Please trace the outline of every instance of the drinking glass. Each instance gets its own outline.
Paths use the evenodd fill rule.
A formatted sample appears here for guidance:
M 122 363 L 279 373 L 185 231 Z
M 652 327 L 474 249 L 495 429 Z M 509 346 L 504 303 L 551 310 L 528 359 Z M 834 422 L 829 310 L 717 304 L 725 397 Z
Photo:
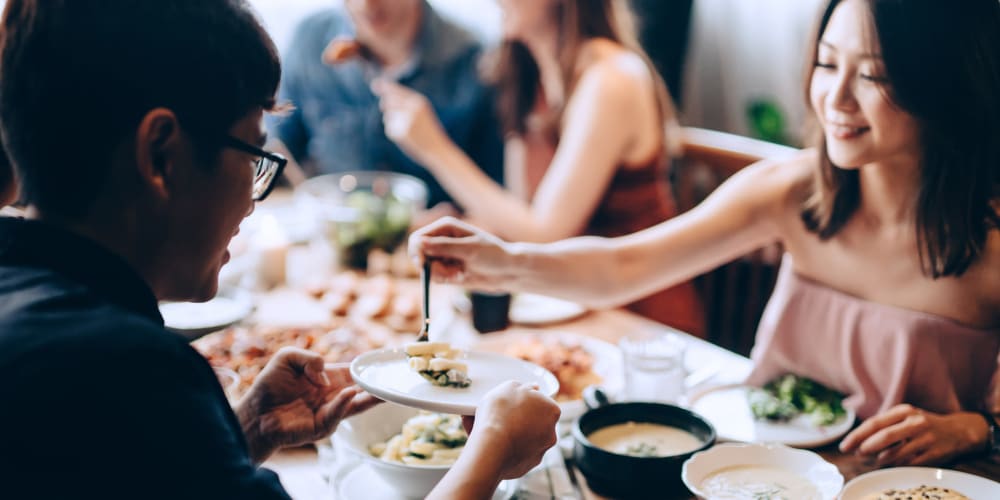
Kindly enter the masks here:
M 673 333 L 639 336 L 626 336 L 620 340 L 619 345 L 623 353 L 625 386 L 625 397 L 627 401 L 640 401 L 679 404 L 684 393 L 684 382 L 685 376 L 684 359 L 686 343 L 680 335 Z

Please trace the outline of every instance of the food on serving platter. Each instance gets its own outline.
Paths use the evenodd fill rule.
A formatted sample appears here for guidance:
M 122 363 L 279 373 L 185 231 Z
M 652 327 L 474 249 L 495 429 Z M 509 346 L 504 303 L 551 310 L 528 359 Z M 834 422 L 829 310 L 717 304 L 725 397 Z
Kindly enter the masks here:
M 372 322 L 361 322 L 347 321 L 335 327 L 295 328 L 260 327 L 236 327 L 212 334 L 191 343 L 213 366 L 227 368 L 239 375 L 240 383 L 233 393 L 238 397 L 243 395 L 270 359 L 283 346 L 294 346 L 318 353 L 328 362 L 349 362 L 359 354 L 393 344 L 398 345 L 401 341 L 396 333 Z
M 381 324 L 401 333 L 418 331 L 421 326 L 420 306 L 422 298 L 419 282 L 411 279 L 394 277 L 386 274 L 366 276 L 354 271 L 343 271 L 331 278 L 314 282 L 304 288 L 306 293 L 319 302 L 322 307 L 329 311 L 332 318 L 342 318 L 346 317 L 356 320 L 370 320 Z
M 471 381 L 468 375 L 468 366 L 456 359 L 462 354 L 460 350 L 454 349 L 446 342 L 414 342 L 406 345 L 405 350 L 411 368 L 433 384 L 444 387 L 466 388 L 470 385 Z
M 700 487 L 708 497 L 717 500 L 821 500 L 820 494 L 815 485 L 806 479 L 790 471 L 778 467 L 746 465 L 725 468 L 707 476 Z
M 748 392 L 748 401 L 755 418 L 780 421 L 786 421 L 800 414 L 806 414 L 815 425 L 831 425 L 847 414 L 842 405 L 843 395 L 807 378 L 787 374 L 766 384 L 762 389 L 753 389 Z
M 577 342 L 562 338 L 548 338 L 532 337 L 529 339 L 514 343 L 505 350 L 505 354 L 542 366 L 556 376 L 560 386 L 556 399 L 559 401 L 580 400 L 584 388 L 588 386 L 601 383 L 602 379 L 593 370 L 594 359 L 592 355 Z
M 865 497 L 865 500 L 970 500 L 968 497 L 954 490 L 938 486 L 919 485 L 918 487 L 909 489 L 888 489 Z
M 404 423 L 401 433 L 392 437 L 388 441 L 372 445 L 369 450 L 372 455 L 386 461 L 400 462 L 410 465 L 451 465 L 456 461 L 468 438 L 459 416 L 425 412 L 421 412 Z
M 334 65 L 345 63 L 360 56 L 362 51 L 362 45 L 355 38 L 342 36 L 336 38 L 329 43 L 322 55 L 322 59 L 325 64 Z
M 686 431 L 671 426 L 649 423 L 628 422 L 598 429 L 587 436 L 588 440 L 596 446 L 612 453 L 642 457 L 661 457 L 678 455 L 691 452 L 701 447 L 704 443 L 694 435 Z

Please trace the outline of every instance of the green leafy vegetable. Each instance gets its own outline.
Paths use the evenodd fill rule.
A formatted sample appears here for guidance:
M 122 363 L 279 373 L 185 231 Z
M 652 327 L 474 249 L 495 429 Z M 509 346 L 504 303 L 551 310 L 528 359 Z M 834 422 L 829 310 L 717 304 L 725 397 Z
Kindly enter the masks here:
M 809 379 L 788 374 L 766 384 L 763 388 L 749 391 L 748 402 L 755 418 L 779 421 L 786 421 L 800 414 L 808 414 L 815 425 L 831 425 L 846 414 L 842 405 L 843 395 Z
M 405 240 L 411 219 L 411 210 L 408 204 L 391 193 L 382 196 L 366 191 L 356 191 L 346 197 L 345 204 L 357 212 L 357 220 L 352 223 L 344 223 L 337 226 L 337 240 L 341 253 L 341 263 L 349 267 L 363 269 L 367 267 L 368 254 L 375 248 L 391 252 Z

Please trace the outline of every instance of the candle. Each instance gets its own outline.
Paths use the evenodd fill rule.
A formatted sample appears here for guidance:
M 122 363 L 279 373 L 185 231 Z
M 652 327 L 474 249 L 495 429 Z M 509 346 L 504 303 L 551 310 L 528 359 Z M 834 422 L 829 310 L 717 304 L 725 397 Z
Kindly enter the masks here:
M 282 285 L 286 282 L 286 268 L 289 245 L 287 236 L 274 215 L 268 214 L 263 216 L 259 230 L 255 238 L 255 243 L 259 253 L 258 274 L 260 286 L 266 289 L 272 288 Z

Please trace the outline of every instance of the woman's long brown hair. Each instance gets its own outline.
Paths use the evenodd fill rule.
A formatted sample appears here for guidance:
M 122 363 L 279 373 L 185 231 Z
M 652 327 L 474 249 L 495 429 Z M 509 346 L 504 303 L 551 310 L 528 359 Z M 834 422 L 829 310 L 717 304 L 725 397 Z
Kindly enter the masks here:
M 664 82 L 638 41 L 633 13 L 625 0 L 565 0 L 559 3 L 556 14 L 559 27 L 559 58 L 564 86 L 564 96 L 570 96 L 579 76 L 577 64 L 581 48 L 586 41 L 597 38 L 604 38 L 614 41 L 643 58 L 655 81 L 656 97 L 664 123 L 673 123 L 675 119 L 673 104 Z M 498 49 L 493 67 L 486 72 L 498 89 L 498 112 L 505 134 L 522 135 L 527 132 L 527 122 L 537 100 L 540 86 L 540 73 L 536 62 L 527 47 L 522 42 L 506 40 Z M 544 131 L 558 138 L 563 112 L 563 105 L 551 106 L 547 116 L 543 117 Z
M 996 204 L 1000 194 L 1000 49 L 1000 3 L 995 0 L 965 0 L 956 3 L 933 0 L 866 0 L 888 78 L 884 91 L 896 106 L 916 118 L 920 132 L 920 183 L 915 219 L 920 257 L 925 274 L 934 278 L 962 275 L 983 252 L 989 231 L 1000 228 L 1000 217 Z M 805 202 L 800 216 L 808 229 L 824 240 L 836 236 L 857 210 L 861 201 L 858 171 L 839 168 L 830 161 L 822 131 L 816 126 L 820 162 L 811 196 Z M 807 99 L 819 41 L 839 1 L 831 0 L 820 18 L 813 43 L 805 86 Z

